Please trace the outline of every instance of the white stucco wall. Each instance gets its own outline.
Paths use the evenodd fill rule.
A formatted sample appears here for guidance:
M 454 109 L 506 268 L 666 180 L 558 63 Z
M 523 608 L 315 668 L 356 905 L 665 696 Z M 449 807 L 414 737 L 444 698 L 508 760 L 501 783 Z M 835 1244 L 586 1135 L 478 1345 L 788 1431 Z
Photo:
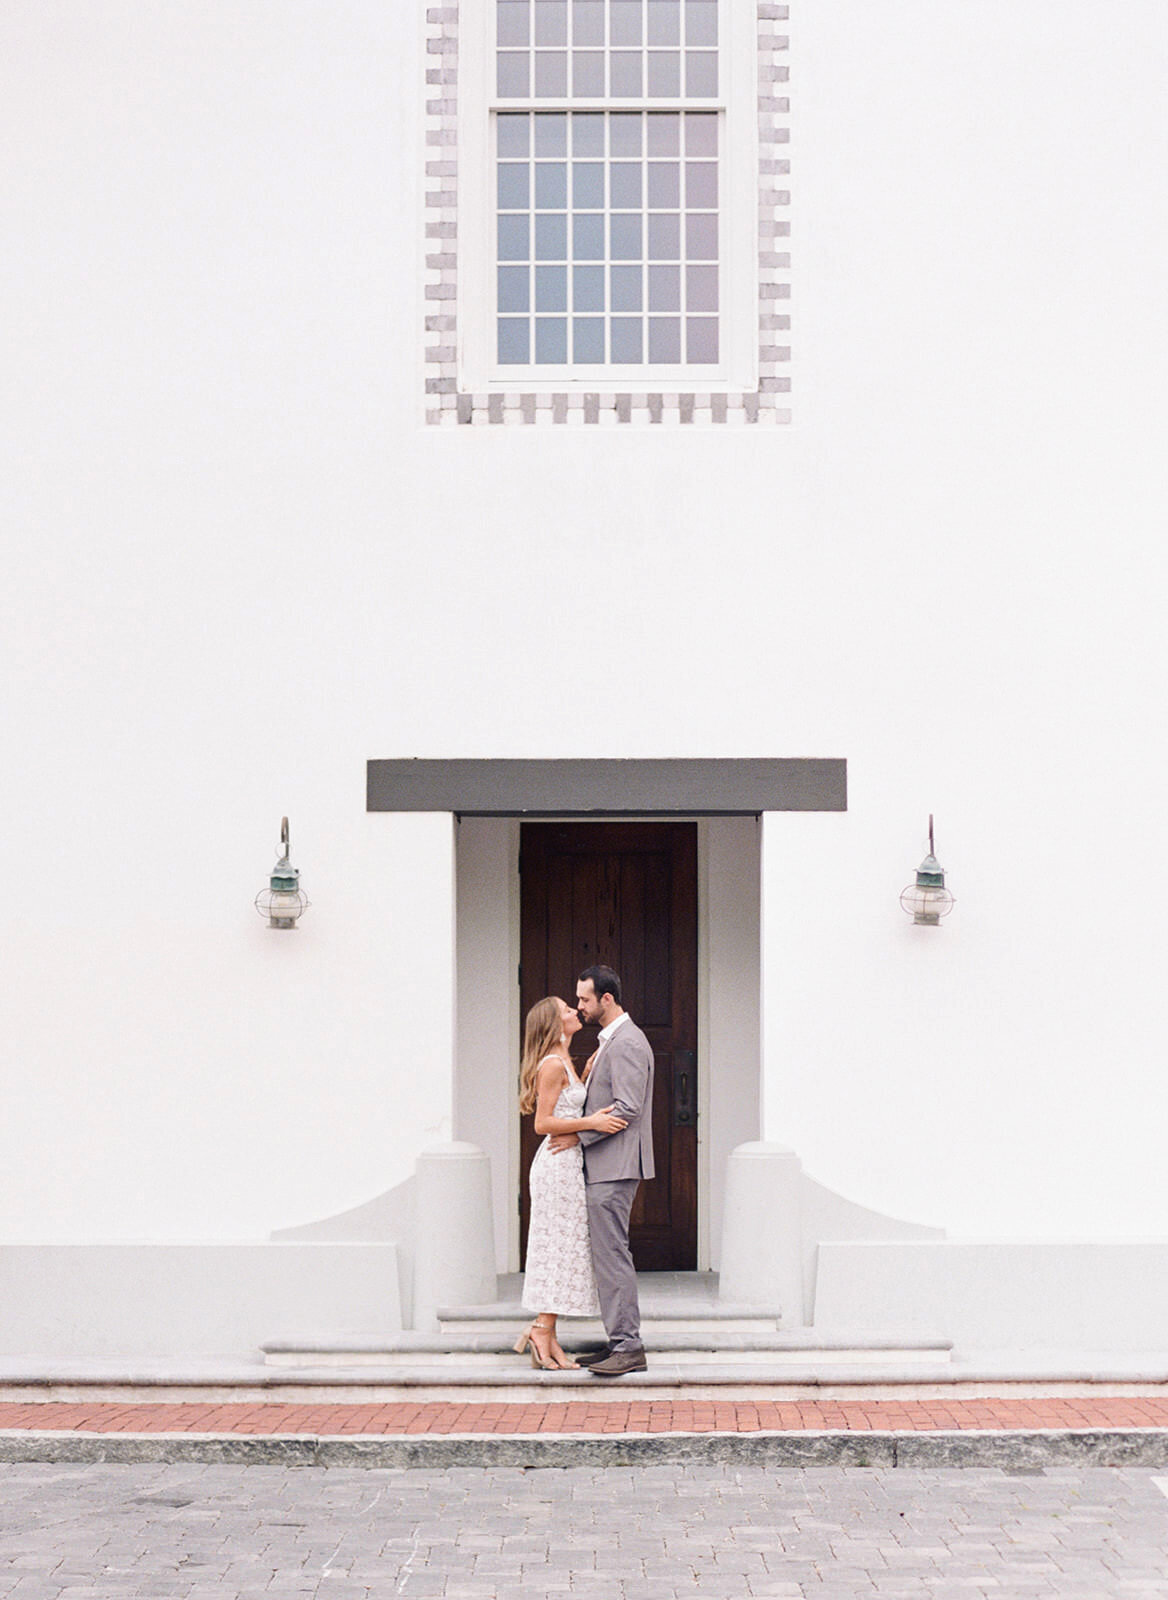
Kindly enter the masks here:
M 412 8 L 371 3 L 11 3 L 0 17 L 0 110 L 10 144 L 0 453 L 6 723 L 0 957 L 6 992 L 0 1234 L 7 1239 L 249 1238 L 355 1204 L 407 1177 L 419 1146 L 450 1135 L 452 853 L 449 820 L 365 815 L 363 762 L 374 755 L 829 755 L 849 758 L 848 815 L 781 817 L 767 830 L 766 1137 L 794 1145 L 815 1177 L 867 1205 L 967 1233 L 1166 1233 L 1160 978 L 1164 963 L 1161 560 L 1165 416 L 1163 7 L 1137 0 L 1103 14 L 1083 0 L 993 0 L 975 12 L 916 0 L 814 0 L 792 16 L 795 422 L 789 430 L 431 429 L 419 426 L 422 66 Z M 252 911 L 286 813 L 312 908 L 293 936 L 266 932 Z M 930 809 L 958 908 L 940 933 L 911 929 L 896 903 L 920 856 Z
M 480 1146 L 490 1158 L 496 1263 L 500 1272 L 518 1270 L 518 1185 L 519 1139 L 517 1042 L 521 1027 L 518 985 L 519 933 L 518 820 L 468 817 L 461 820 L 457 830 L 458 947 L 457 952 L 457 1057 L 455 1069 L 456 1136 Z
M 762 1119 L 759 895 L 760 891 L 760 820 L 746 817 L 708 818 L 699 829 L 700 897 L 700 1019 L 699 1224 L 703 1266 L 720 1267 L 727 1163 L 734 1147 L 758 1138 Z

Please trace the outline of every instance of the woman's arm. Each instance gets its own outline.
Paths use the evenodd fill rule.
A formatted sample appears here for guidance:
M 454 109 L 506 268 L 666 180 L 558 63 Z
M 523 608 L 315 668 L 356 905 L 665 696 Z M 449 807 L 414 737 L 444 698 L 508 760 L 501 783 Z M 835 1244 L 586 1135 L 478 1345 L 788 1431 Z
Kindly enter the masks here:
M 550 1058 L 540 1065 L 537 1081 L 537 1101 L 534 1120 L 535 1132 L 540 1135 L 578 1133 L 585 1130 L 610 1133 L 619 1131 L 627 1125 L 623 1120 L 610 1114 L 609 1107 L 584 1118 L 566 1118 L 554 1116 L 555 1107 L 564 1082 L 564 1069 L 556 1059 Z

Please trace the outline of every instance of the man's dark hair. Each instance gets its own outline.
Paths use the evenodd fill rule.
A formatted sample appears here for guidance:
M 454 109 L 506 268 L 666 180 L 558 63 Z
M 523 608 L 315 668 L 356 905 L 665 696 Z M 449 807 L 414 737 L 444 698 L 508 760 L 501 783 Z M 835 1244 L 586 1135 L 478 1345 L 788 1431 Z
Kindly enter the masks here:
M 605 993 L 610 993 L 617 1005 L 621 1005 L 621 981 L 617 973 L 611 967 L 604 965 L 593 965 L 578 974 L 578 982 L 591 981 L 598 999 Z

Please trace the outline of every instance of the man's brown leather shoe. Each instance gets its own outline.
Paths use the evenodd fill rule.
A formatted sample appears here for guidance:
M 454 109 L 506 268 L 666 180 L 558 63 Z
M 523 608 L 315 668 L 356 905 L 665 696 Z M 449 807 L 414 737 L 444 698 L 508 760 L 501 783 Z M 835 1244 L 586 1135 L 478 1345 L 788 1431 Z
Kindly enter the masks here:
M 631 1372 L 648 1370 L 644 1349 L 628 1351 L 616 1351 L 604 1358 L 591 1364 L 588 1369 L 593 1375 L 606 1377 L 623 1375 Z
M 580 1365 L 587 1367 L 594 1363 L 605 1359 L 612 1353 L 611 1346 L 607 1345 L 590 1350 L 570 1352 Z

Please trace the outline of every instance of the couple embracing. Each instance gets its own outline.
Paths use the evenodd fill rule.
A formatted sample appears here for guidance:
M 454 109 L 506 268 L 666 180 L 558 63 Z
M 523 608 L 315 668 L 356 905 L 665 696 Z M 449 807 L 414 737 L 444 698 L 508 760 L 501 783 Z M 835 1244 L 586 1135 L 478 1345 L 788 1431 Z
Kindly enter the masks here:
M 535 1154 L 530 1173 L 530 1216 L 523 1307 L 538 1314 L 514 1347 L 521 1352 L 530 1346 L 533 1364 L 548 1370 L 586 1366 L 596 1376 L 616 1376 L 645 1369 L 635 1271 L 628 1238 L 630 1212 L 641 1179 L 654 1177 L 651 1126 L 654 1056 L 645 1035 L 622 1008 L 620 979 L 610 967 L 593 965 L 580 974 L 576 987 L 577 1010 L 553 995 L 537 1002 L 527 1014 L 521 1075 L 520 1109 L 535 1114 L 535 1131 L 546 1136 Z M 609 1344 L 578 1362 L 568 1357 L 556 1339 L 556 1316 L 593 1317 L 601 1315 Z M 600 1024 L 598 1050 L 578 1077 L 569 1053 L 570 1041 L 585 1022 Z

